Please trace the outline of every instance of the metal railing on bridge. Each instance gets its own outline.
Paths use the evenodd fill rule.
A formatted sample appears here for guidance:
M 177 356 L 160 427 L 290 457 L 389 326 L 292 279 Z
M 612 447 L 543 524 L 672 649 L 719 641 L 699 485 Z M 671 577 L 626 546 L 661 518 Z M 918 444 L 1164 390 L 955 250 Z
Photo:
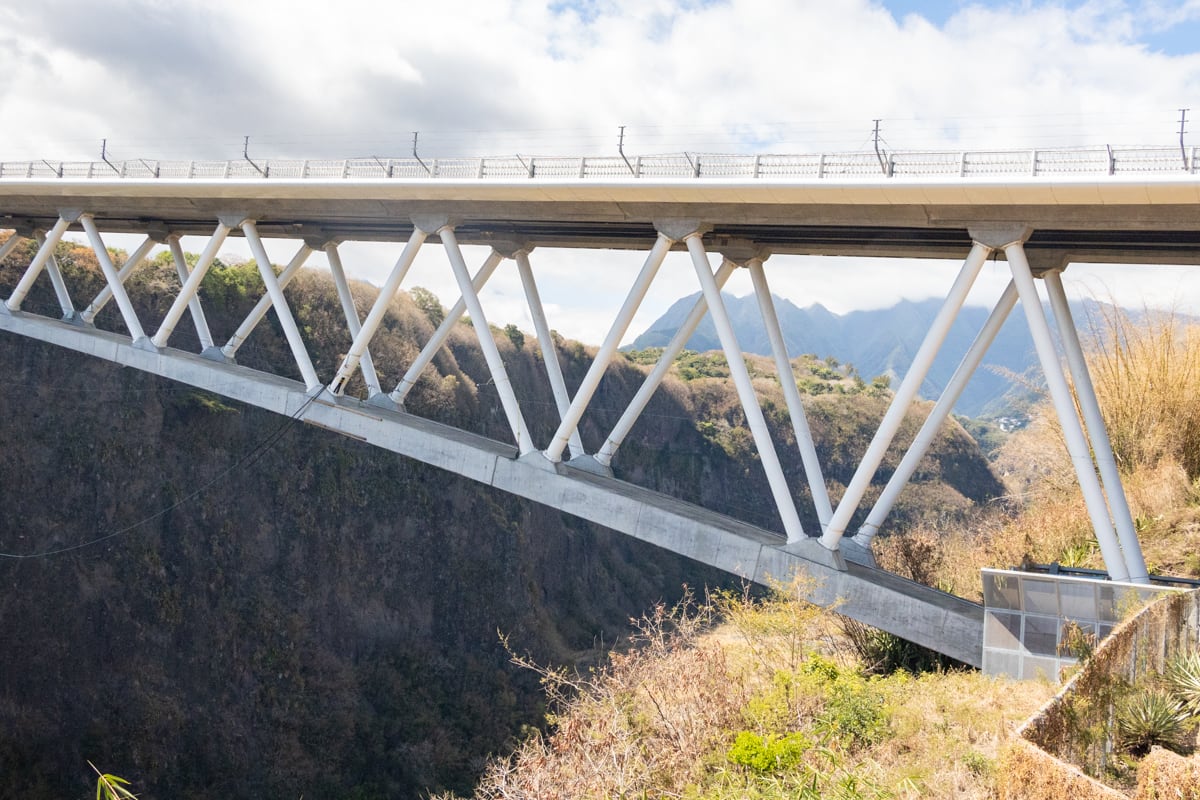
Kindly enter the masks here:
M 525 178 L 558 179 L 679 178 L 737 179 L 927 177 L 964 178 L 981 177 L 1121 175 L 1130 174 L 1197 174 L 1200 170 L 1200 148 L 1125 146 L 1071 149 L 955 151 L 915 151 L 878 154 L 871 152 L 816 154 L 768 154 L 752 155 L 689 153 L 626 157 L 616 156 L 573 157 L 513 156 L 472 158 L 390 159 L 377 158 L 198 161 L 160 161 L 139 159 L 122 161 L 0 161 L 0 179 L 163 179 L 167 180 L 274 179 L 300 180 L 373 179 L 511 180 Z

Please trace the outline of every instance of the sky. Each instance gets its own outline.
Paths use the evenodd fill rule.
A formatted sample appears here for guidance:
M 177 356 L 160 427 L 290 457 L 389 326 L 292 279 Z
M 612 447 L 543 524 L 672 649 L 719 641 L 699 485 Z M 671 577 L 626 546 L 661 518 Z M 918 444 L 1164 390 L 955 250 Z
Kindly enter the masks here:
M 253 158 L 408 156 L 416 131 L 422 157 L 527 154 L 615 155 L 621 125 L 626 153 L 729 152 L 842 152 L 869 149 L 876 118 L 884 147 L 893 150 L 1063 147 L 1114 144 L 1179 145 L 1180 109 L 1190 108 L 1184 140 L 1199 145 L 1200 0 L 1076 0 L 1072 2 L 919 0 L 447 0 L 437 3 L 277 0 L 38 0 L 0 0 L 0 160 L 96 160 L 103 141 L 110 159 L 241 158 L 245 138 Z M 838 313 L 945 294 L 959 266 L 955 262 L 774 257 L 766 263 L 772 290 L 801 306 L 819 303 Z M 588 343 L 600 342 L 645 254 L 540 249 L 531 256 L 552 328 Z M 1200 313 L 1200 269 L 1071 266 L 1063 277 L 1071 292 Z M 630 331 L 640 332 L 675 300 L 698 289 L 687 255 L 671 254 Z M 506 262 L 483 295 L 490 322 L 532 328 L 513 262 Z M 403 245 L 344 245 L 343 258 L 351 275 L 380 284 Z M 449 306 L 458 294 L 441 249 L 426 247 L 404 286 L 430 287 Z M 985 305 L 998 296 L 1008 278 L 1003 261 L 987 265 L 969 302 Z M 286 263 L 296 245 L 278 241 L 267 246 L 273 260 Z M 728 289 L 748 294 L 749 279 L 739 270 Z M 486 252 L 467 249 L 468 264 L 481 264 Z M 205 241 L 185 238 L 184 248 L 199 252 Z M 233 241 L 228 256 L 246 255 Z

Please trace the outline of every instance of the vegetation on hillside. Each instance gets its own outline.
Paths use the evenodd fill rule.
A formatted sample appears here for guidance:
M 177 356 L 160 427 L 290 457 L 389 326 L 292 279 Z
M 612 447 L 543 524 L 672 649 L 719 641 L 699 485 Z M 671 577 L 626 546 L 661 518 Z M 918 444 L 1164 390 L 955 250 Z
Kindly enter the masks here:
M 473 797 L 491 799 L 659 797 L 774 800 L 788 798 L 989 798 L 998 750 L 1017 724 L 1054 691 L 1048 683 L 1017 685 L 966 671 L 874 674 L 841 631 L 837 615 L 795 599 L 804 587 L 792 584 L 764 598 L 725 593 L 695 605 L 661 606 L 635 622 L 634 649 L 612 654 L 606 664 L 586 673 L 542 668 L 519 654 L 514 660 L 540 673 L 550 701 L 552 731 L 529 735 L 512 754 L 492 759 Z
M 1200 326 L 1183 323 L 1170 314 L 1144 314 L 1137 324 L 1114 312 L 1103 318 L 1093 334 L 1087 360 L 1150 572 L 1200 577 L 1200 414 Z M 884 566 L 930 585 L 941 586 L 966 597 L 980 597 L 979 570 L 983 566 L 1008 567 L 1028 562 L 1061 564 L 1076 567 L 1103 568 L 1099 550 L 1055 416 L 1047 400 L 1035 408 L 1031 426 L 1012 435 L 994 457 L 993 466 L 1008 488 L 1008 501 L 981 507 L 977 513 L 946 523 L 930 518 L 904 532 L 876 541 L 876 554 Z
M 552 732 L 528 738 L 512 755 L 492 760 L 475 798 L 591 797 L 780 798 L 994 797 L 996 753 L 1020 722 L 1054 691 L 1048 683 L 995 681 L 970 672 L 885 670 L 873 675 L 881 661 L 862 646 L 871 633 L 797 600 L 795 587 L 764 600 L 723 595 L 690 612 L 684 607 L 639 620 L 638 650 L 616 654 L 599 670 L 580 676 L 538 668 L 552 704 Z M 1196 453 L 1200 402 L 1200 329 L 1179 326 L 1168 316 L 1134 326 L 1112 316 L 1091 349 L 1091 367 L 1151 568 L 1194 574 L 1200 511 L 1200 480 Z M 1041 560 L 1102 567 L 1057 429 L 1043 403 L 1035 426 L 1012 437 L 996 457 L 1014 494 L 1007 505 L 977 509 L 965 523 L 930 520 L 878 542 L 880 559 L 891 568 L 947 590 L 978 596 L 978 568 Z M 1139 797 L 1161 796 L 1154 787 L 1193 787 L 1200 765 L 1153 748 L 1192 752 L 1200 706 L 1200 655 L 1188 651 L 1131 685 L 1115 678 L 1098 682 L 1097 694 L 1072 699 L 1080 725 L 1113 703 L 1112 717 L 1100 714 L 1081 747 L 1115 742 L 1102 777 L 1133 791 L 1135 779 L 1148 787 Z M 1078 641 L 1080 656 L 1087 659 L 1093 642 Z
M 0 581 L 16 589 L 0 596 L 9 646 L 0 652 L 0 754 L 9 790 L 27 798 L 77 796 L 89 791 L 88 757 L 153 797 L 332 796 L 368 800 L 445 789 L 470 791 L 489 752 L 504 750 L 522 725 L 543 726 L 543 699 L 533 675 L 510 664 L 494 633 L 502 628 L 539 662 L 583 669 L 626 633 L 626 620 L 663 599 L 672 604 L 683 584 L 721 586 L 728 578 L 631 539 L 367 446 L 212 395 L 19 337 L 5 336 L 0 361 L 8 386 L 0 402 L 0 551 L 32 554 L 127 531 L 103 543 L 54 558 L 0 562 Z M 771 528 L 779 525 L 752 449 L 737 437 L 745 419 L 726 379 L 670 377 L 614 463 L 621 477 Z M 461 323 L 408 398 L 406 410 L 504 441 L 509 434 L 471 325 Z M 944 496 L 961 513 L 999 491 L 985 463 L 962 428 L 950 424 L 939 440 L 915 491 Z M 329 376 L 350 344 L 337 298 L 326 275 L 302 269 L 286 291 L 319 373 Z M 435 297 L 398 293 L 371 350 L 384 383 L 398 380 L 445 311 Z M 533 335 L 502 327 L 493 331 L 513 383 L 539 441 L 547 441 L 555 424 L 554 404 Z M 257 264 L 215 263 L 200 288 L 215 340 L 224 342 L 262 294 Z M 829 392 L 810 398 L 817 445 L 826 454 L 867 438 L 884 400 Z M 640 383 L 646 368 L 622 359 L 610 369 L 581 428 L 586 446 L 596 449 Z M 135 270 L 128 285 L 146 331 L 155 331 L 179 286 L 174 267 L 161 256 Z M 297 377 L 290 350 L 271 313 L 237 353 L 241 364 Z M 54 250 L 76 304 L 84 305 L 104 284 L 92 252 L 65 241 Z M 787 470 L 802 474 L 776 380 L 767 362 L 756 382 Z M 555 338 L 568 386 L 577 386 L 591 361 L 588 347 Z M 0 296 L 8 296 L 33 252 L 25 243 L 0 264 Z M 61 312 L 44 275 L 23 307 L 55 318 Z M 170 345 L 195 352 L 199 343 L 185 315 Z M 101 330 L 125 331 L 115 302 L 96 319 Z M 353 285 L 360 315 L 374 302 L 373 287 Z M 847 465 L 832 459 L 831 483 L 848 481 Z M 815 530 L 806 491 L 798 485 L 797 500 Z M 919 517 L 919 499 L 901 512 Z M 349 392 L 365 392 L 357 377 Z

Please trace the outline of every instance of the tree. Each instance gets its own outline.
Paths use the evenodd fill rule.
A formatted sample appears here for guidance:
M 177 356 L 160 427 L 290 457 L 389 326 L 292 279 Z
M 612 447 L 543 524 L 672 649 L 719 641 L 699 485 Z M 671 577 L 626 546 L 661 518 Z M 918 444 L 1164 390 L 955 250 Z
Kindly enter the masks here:
M 517 350 L 522 350 L 525 340 L 524 333 L 514 324 L 510 323 L 505 326 L 503 331 Z
M 434 327 L 439 326 L 444 320 L 446 311 L 435 294 L 426 288 L 417 285 L 409 293 L 411 298 L 416 305 L 426 316 Z

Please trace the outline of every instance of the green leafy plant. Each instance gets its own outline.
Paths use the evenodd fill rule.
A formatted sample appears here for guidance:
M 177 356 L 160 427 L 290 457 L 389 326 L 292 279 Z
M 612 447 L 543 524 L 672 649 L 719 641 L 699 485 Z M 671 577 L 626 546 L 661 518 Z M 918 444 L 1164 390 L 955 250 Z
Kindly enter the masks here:
M 1190 715 L 1182 702 L 1168 692 L 1156 689 L 1139 691 L 1125 698 L 1116 708 L 1116 728 L 1121 748 L 1135 755 L 1144 755 L 1154 746 L 1159 746 L 1179 752 L 1183 747 L 1183 739 L 1191 728 Z
M 88 761 L 89 766 L 95 771 L 98 777 L 97 781 L 96 800 L 137 800 L 136 796 L 125 787 L 130 782 L 115 775 L 100 772 L 92 762 Z
M 779 735 L 774 734 L 760 735 L 750 731 L 740 731 L 727 753 L 727 757 L 730 762 L 746 767 L 758 773 L 777 773 L 793 769 L 801 762 L 806 752 L 811 748 L 813 743 L 801 733 L 795 732 Z
M 964 667 L 961 663 L 934 651 L 885 631 L 872 627 L 843 616 L 838 620 L 849 647 L 869 674 L 887 675 L 900 670 L 916 674 Z
M 1170 662 L 1164 676 L 1169 687 L 1174 696 L 1182 702 L 1186 710 L 1193 716 L 1200 716 L 1200 650 L 1195 650 L 1178 656 Z

